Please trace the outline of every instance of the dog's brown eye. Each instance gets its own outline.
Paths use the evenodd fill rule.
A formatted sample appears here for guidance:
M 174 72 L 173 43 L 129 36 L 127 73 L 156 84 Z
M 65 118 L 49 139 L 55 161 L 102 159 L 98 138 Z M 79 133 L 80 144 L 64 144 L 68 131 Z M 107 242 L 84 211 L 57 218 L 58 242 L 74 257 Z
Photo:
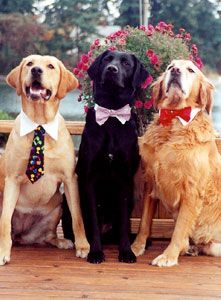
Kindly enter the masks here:
M 128 61 L 126 59 L 122 59 L 122 64 L 126 65 L 126 66 L 130 65 Z
M 104 60 L 109 62 L 112 61 L 113 57 L 112 56 L 108 56 L 104 58 Z
M 169 66 L 167 70 L 169 70 L 174 66 Z
M 51 63 L 50 65 L 49 63 L 48 68 L 53 69 L 54 69 L 54 67 Z
M 189 68 L 187 68 L 190 73 L 195 73 L 193 69 Z
M 34 64 L 32 62 L 28 62 L 27 65 L 28 66 L 32 66 Z

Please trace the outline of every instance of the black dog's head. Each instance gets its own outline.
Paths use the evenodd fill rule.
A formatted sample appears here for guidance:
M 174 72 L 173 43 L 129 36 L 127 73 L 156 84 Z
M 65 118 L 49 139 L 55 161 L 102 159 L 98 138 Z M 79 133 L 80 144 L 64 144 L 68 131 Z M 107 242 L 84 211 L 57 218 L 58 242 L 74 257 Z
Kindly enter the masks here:
M 107 50 L 96 58 L 96 59 L 88 69 L 88 73 L 90 77 L 94 82 L 94 95 L 95 101 L 100 105 L 104 106 L 108 108 L 116 108 L 116 106 L 121 106 L 128 103 L 131 104 L 136 94 L 136 91 L 141 85 L 147 77 L 148 73 L 145 69 L 141 62 L 133 55 L 125 52 L 111 51 Z M 109 97 L 111 102 L 115 102 L 115 105 L 109 102 Z

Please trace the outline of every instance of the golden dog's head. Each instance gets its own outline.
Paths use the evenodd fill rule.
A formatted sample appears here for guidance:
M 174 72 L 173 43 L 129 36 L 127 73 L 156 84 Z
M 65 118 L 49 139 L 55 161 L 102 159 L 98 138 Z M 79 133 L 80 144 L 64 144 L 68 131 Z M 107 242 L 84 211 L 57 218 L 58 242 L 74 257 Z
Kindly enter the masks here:
M 66 93 L 74 89 L 78 86 L 78 81 L 71 72 L 66 69 L 62 62 L 55 57 L 51 56 L 31 55 L 22 60 L 22 62 L 8 74 L 6 80 L 9 85 L 16 89 L 18 95 L 21 96 L 29 101 L 38 101 L 42 103 L 51 99 L 62 99 Z
M 200 70 L 196 67 L 192 61 L 188 60 L 173 60 L 169 65 L 166 70 L 157 80 L 153 85 L 153 97 L 156 108 L 161 109 L 159 108 L 180 109 L 189 106 L 193 108 L 200 108 L 210 113 L 212 109 L 212 92 L 214 88 L 213 86 L 207 79 Z

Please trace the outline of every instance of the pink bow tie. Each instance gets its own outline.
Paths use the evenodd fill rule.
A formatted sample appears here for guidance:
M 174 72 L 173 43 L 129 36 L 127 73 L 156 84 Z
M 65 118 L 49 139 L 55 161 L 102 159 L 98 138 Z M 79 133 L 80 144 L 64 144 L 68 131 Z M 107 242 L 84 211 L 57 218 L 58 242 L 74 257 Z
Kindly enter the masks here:
M 107 121 L 109 117 L 115 117 L 123 124 L 124 124 L 130 119 L 131 115 L 131 108 L 128 104 L 121 108 L 116 110 L 108 109 L 95 104 L 95 106 L 96 122 L 100 125 L 102 125 Z

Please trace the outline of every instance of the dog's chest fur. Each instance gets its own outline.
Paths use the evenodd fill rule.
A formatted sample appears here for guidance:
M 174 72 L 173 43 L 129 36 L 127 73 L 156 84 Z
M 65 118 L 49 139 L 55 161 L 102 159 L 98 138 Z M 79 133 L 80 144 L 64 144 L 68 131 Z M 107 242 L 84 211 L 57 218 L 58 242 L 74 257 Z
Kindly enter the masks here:
M 87 120 L 82 139 L 82 142 L 79 155 L 79 160 L 77 166 L 77 172 L 82 173 L 92 171 L 92 169 L 100 170 L 101 174 L 114 172 L 121 168 L 125 168 L 131 172 L 135 172 L 127 168 L 135 168 L 134 163 L 138 163 L 138 147 L 136 127 L 133 119 L 123 125 L 116 118 L 110 117 L 102 127 L 96 123 L 94 113 L 91 111 L 89 116 L 87 116 Z M 87 157 L 88 165 L 90 165 L 90 170 L 81 163 L 86 161 L 83 156 Z M 86 170 L 83 169 L 86 167 Z
M 188 191 L 190 186 L 195 186 L 195 190 L 200 194 L 204 193 L 210 169 L 209 164 L 208 149 L 206 146 L 206 140 L 210 135 L 209 142 L 212 138 L 211 132 L 203 132 L 204 124 L 204 120 L 200 115 L 197 121 L 197 119 L 191 124 L 186 127 L 180 124 L 178 120 L 174 120 L 170 126 L 164 127 L 158 124 L 156 119 L 149 127 L 145 135 L 140 142 L 141 155 L 146 166 L 147 174 L 147 178 L 153 182 L 153 187 L 152 196 L 161 200 L 169 211 L 176 214 L 179 207 L 181 198 L 184 196 L 188 197 Z
M 21 184 L 20 193 L 16 208 L 25 213 L 43 207 L 50 206 L 50 200 L 56 192 L 61 182 L 63 182 L 66 176 L 66 170 L 70 170 L 70 166 L 72 166 L 72 175 L 74 171 L 74 150 L 70 136 L 67 130 L 63 125 L 63 119 L 60 125 L 57 142 L 46 134 L 45 139 L 44 169 L 44 174 L 38 181 L 33 184 L 30 182 L 25 173 L 28 162 L 33 137 L 33 133 L 20 137 L 18 130 L 13 130 L 9 138 L 5 154 L 6 155 L 6 168 L 7 172 L 17 173 L 17 179 Z M 20 158 L 14 161 L 12 172 L 10 169 L 7 165 L 14 157 L 18 157 Z

